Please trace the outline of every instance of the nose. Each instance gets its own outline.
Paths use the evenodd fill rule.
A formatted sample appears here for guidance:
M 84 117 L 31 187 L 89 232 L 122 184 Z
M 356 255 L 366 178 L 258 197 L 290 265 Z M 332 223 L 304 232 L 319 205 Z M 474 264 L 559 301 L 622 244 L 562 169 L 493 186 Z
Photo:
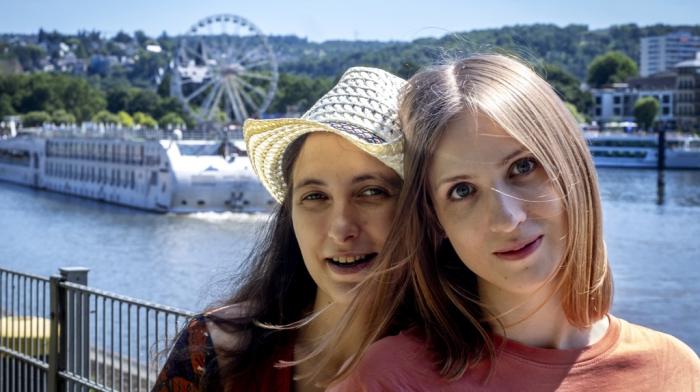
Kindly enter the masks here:
M 500 232 L 507 233 L 516 229 L 520 223 L 524 222 L 527 216 L 525 208 L 525 201 L 512 194 L 510 194 L 496 188 L 491 188 L 492 193 L 490 213 L 489 229 L 493 232 Z
M 335 242 L 341 244 L 359 237 L 360 231 L 359 216 L 349 203 L 338 203 L 335 207 L 331 219 L 328 236 Z

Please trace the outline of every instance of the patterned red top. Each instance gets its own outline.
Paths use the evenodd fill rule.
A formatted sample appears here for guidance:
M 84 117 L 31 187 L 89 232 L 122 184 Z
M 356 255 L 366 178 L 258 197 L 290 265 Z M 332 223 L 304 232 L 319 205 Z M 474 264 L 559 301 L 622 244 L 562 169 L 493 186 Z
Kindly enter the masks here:
M 191 319 L 187 326 L 181 333 L 155 383 L 152 392 L 183 392 L 206 391 L 223 391 L 216 352 L 203 315 L 198 315 Z M 266 366 L 261 366 L 252 379 L 235 379 L 228 382 L 230 392 L 244 391 L 273 392 L 291 392 L 293 371 L 291 367 L 278 368 L 274 366 L 279 360 L 288 361 L 293 360 L 293 344 L 281 348 L 270 360 Z

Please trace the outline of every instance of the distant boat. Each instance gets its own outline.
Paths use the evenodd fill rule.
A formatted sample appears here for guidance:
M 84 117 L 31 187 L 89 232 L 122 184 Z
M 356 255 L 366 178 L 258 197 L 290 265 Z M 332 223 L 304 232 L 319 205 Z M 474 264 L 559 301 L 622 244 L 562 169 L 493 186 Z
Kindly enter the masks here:
M 607 132 L 592 132 L 586 131 L 584 134 L 595 163 L 596 167 L 656 168 L 658 164 L 658 134 Z M 666 134 L 665 167 L 669 169 L 700 169 L 700 137 L 692 135 L 673 133 Z
M 206 211 L 227 211 L 260 212 L 270 211 L 275 202 L 254 174 L 242 141 L 231 141 L 227 137 L 182 139 L 182 133 L 167 134 L 163 132 L 149 134 L 145 131 L 89 129 L 66 130 L 41 130 L 12 137 L 0 138 L 0 180 L 152 211 L 184 213 Z M 193 132 L 186 132 L 185 137 L 191 136 Z

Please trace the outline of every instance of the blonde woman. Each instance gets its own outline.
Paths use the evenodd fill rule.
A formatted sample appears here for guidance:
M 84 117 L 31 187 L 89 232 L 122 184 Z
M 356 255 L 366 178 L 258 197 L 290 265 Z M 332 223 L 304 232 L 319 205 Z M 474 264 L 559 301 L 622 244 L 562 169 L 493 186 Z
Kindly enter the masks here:
M 389 235 L 379 268 L 385 269 L 359 289 L 359 294 L 340 325 L 349 325 L 360 314 L 367 319 L 367 329 L 357 348 L 365 355 L 340 370 L 337 378 L 349 377 L 334 387 L 338 391 L 421 391 L 502 390 L 535 391 L 560 390 L 589 390 L 700 391 L 700 362 L 694 352 L 677 338 L 624 321 L 610 314 L 613 285 L 603 240 L 601 206 L 595 169 L 579 127 L 552 88 L 525 64 L 504 55 L 484 54 L 425 70 L 409 80 L 400 109 L 400 119 L 406 136 L 404 188 L 397 209 L 396 230 Z M 412 327 L 368 346 L 386 333 L 397 309 L 407 301 L 414 301 L 423 318 Z M 334 339 L 341 339 L 343 331 L 336 331 Z

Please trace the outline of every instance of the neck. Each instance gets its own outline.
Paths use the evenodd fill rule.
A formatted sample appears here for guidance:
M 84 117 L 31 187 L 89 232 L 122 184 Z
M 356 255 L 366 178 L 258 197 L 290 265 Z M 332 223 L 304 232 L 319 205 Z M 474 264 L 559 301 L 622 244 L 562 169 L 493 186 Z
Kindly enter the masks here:
M 589 328 L 578 328 L 570 323 L 563 308 L 560 293 L 555 290 L 554 283 L 542 287 L 533 293 L 517 294 L 500 290 L 491 286 L 484 285 L 480 284 L 480 296 L 486 307 L 498 320 L 489 322 L 495 332 L 517 342 L 534 347 L 561 349 L 577 349 L 589 346 L 600 340 L 607 330 L 609 318 L 605 317 L 595 322 Z
M 300 329 L 295 345 L 295 360 L 301 359 L 307 353 L 309 348 L 314 346 L 330 331 L 335 327 L 347 308 L 347 304 L 338 302 L 332 303 L 330 299 L 318 293 L 317 295 L 312 314 L 321 312 L 314 320 Z M 323 370 L 319 373 L 320 379 L 330 379 L 334 370 L 339 368 L 345 361 L 350 356 L 355 352 L 356 343 L 354 339 L 345 339 L 342 344 L 337 345 L 334 350 L 334 354 L 327 368 L 329 370 Z M 308 378 L 294 381 L 294 388 L 295 392 L 318 391 L 324 390 L 323 388 L 315 386 L 313 381 Z M 296 365 L 294 369 L 295 376 L 305 375 L 317 370 L 317 365 L 311 361 L 305 361 Z

